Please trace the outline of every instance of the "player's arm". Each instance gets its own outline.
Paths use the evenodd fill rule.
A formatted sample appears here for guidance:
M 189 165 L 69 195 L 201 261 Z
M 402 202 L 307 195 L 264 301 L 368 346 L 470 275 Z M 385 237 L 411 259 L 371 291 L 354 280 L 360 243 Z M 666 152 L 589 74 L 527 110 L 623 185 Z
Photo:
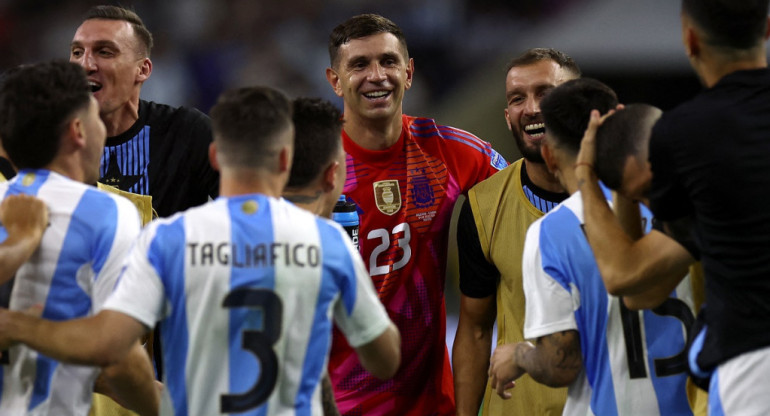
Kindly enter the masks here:
M 508 399 L 512 396 L 507 390 L 514 386 L 514 381 L 527 372 L 536 381 L 551 387 L 564 387 L 572 383 L 578 376 L 582 368 L 582 358 L 578 332 L 574 330 L 567 330 L 541 337 L 537 339 L 535 344 L 523 342 L 498 346 L 492 356 L 489 371 L 490 380 L 498 395 L 504 399 Z
M 107 395 L 124 407 L 142 415 L 158 415 L 160 398 L 159 385 L 154 379 L 154 371 L 148 355 L 141 343 L 137 340 L 126 357 L 117 363 L 103 369 L 93 391 Z
M 585 231 L 598 265 L 602 278 L 609 293 L 618 296 L 629 296 L 639 294 L 663 284 L 667 286 L 677 283 L 686 273 L 687 267 L 695 261 L 687 250 L 674 240 L 662 233 L 654 230 L 650 233 L 635 240 L 624 230 L 621 224 L 606 202 L 593 169 L 595 132 L 600 124 L 598 113 L 594 111 L 583 139 L 575 170 L 584 206 Z
M 376 377 L 382 379 L 388 379 L 394 376 L 400 364 L 400 334 L 395 325 L 391 322 L 385 331 L 372 341 L 355 348 L 356 353 L 363 367 L 370 373 Z
M 477 415 L 488 379 L 489 360 L 491 348 L 493 327 L 496 315 L 496 299 L 495 295 L 499 271 L 485 259 L 479 240 L 479 236 L 470 204 L 467 199 L 463 204 L 459 215 L 457 233 L 459 261 L 461 298 L 459 322 L 453 346 L 452 357 L 457 415 Z M 496 277 L 489 280 L 489 276 Z
M 13 195 L 5 198 L 0 206 L 0 222 L 7 229 L 8 237 L 0 246 L 0 284 L 4 283 L 10 279 L 18 269 L 31 255 L 37 249 L 48 222 L 48 210 L 43 201 L 28 195 Z
M 56 360 L 73 364 L 107 367 L 118 363 L 127 356 L 136 342 L 148 329 L 134 318 L 119 312 L 105 310 L 94 316 L 66 321 L 51 321 L 20 312 L 1 309 L 0 314 L 0 347 L 6 347 L 20 343 Z
M 453 346 L 453 354 L 454 386 L 458 415 L 476 415 L 482 402 L 487 380 L 487 374 L 492 341 L 492 333 L 496 312 L 496 303 L 495 296 L 490 296 L 483 298 L 474 298 L 463 295 L 461 297 L 460 316 Z

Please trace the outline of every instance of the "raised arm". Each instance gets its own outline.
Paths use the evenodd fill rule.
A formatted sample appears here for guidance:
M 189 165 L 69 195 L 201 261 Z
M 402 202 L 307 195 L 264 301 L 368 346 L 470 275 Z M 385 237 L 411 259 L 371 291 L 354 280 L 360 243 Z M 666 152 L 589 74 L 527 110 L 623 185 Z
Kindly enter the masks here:
M 535 344 L 528 342 L 501 345 L 493 353 L 489 370 L 492 386 L 501 398 L 508 399 L 512 396 L 507 390 L 514 387 L 516 379 L 527 373 L 536 381 L 551 387 L 564 387 L 572 383 L 578 376 L 582 368 L 582 358 L 578 332 L 574 330 L 568 330 L 548 335 L 538 338 Z
M 13 195 L 5 198 L 0 206 L 0 222 L 7 229 L 8 237 L 0 246 L 0 285 L 9 280 L 23 263 L 27 261 L 32 254 L 37 249 L 48 222 L 48 210 L 43 201 L 29 195 Z
M 585 231 L 598 265 L 602 278 L 609 293 L 618 296 L 627 296 L 636 295 L 659 287 L 675 287 L 677 282 L 686 274 L 687 267 L 695 261 L 687 250 L 665 234 L 655 230 L 635 240 L 625 231 L 607 203 L 598 183 L 593 167 L 595 156 L 595 138 L 596 130 L 602 121 L 598 112 L 594 111 L 583 139 L 575 170 L 584 206 Z

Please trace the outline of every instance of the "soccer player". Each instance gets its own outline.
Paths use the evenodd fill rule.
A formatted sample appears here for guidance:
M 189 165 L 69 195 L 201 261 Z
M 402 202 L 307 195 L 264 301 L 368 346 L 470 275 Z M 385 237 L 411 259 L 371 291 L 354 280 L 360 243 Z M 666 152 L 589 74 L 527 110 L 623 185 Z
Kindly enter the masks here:
M 661 251 L 656 262 L 647 262 L 639 273 L 617 282 L 619 289 L 642 290 L 643 286 L 678 277 L 675 269 L 699 256 L 706 276 L 706 306 L 698 318 L 704 329 L 698 333 L 689 356 L 690 369 L 698 376 L 708 379 L 710 414 L 767 414 L 770 406 L 764 387 L 768 383 L 770 346 L 770 309 L 766 300 L 770 294 L 767 246 L 770 242 L 770 215 L 764 207 L 770 202 L 765 191 L 770 182 L 764 168 L 770 159 L 770 149 L 765 145 L 770 129 L 767 122 L 770 104 L 764 93 L 770 85 L 765 44 L 768 37 L 768 0 L 754 0 L 738 3 L 725 0 L 684 1 L 682 5 L 682 40 L 693 68 L 707 89 L 690 101 L 665 114 L 657 124 L 650 139 L 649 160 L 653 174 L 651 187 L 646 194 L 655 216 L 666 223 L 674 239 L 662 233 L 632 242 L 615 239 L 617 252 L 633 254 L 661 244 L 676 247 L 671 251 Z M 589 182 L 593 172 L 587 167 L 577 171 Z M 615 264 L 619 271 L 636 266 L 630 261 L 626 264 Z
M 593 107 L 604 113 L 616 107 L 615 93 L 602 83 L 589 79 L 578 79 L 555 88 L 543 101 L 541 106 L 548 128 L 542 150 L 545 162 L 572 196 L 531 225 L 527 233 L 523 257 L 523 284 L 526 297 L 525 338 L 536 340 L 536 344 L 525 342 L 498 347 L 493 356 L 490 370 L 491 382 L 501 396 L 510 397 L 511 382 L 526 372 L 539 382 L 550 385 L 570 386 L 564 414 L 675 415 L 692 414 L 686 395 L 686 330 L 693 321 L 689 282 L 678 287 L 675 295 L 653 311 L 629 311 L 620 298 L 608 295 L 582 228 L 582 203 L 575 174 L 576 156 Z M 647 231 L 651 222 L 647 211 L 638 227 L 644 224 Z
M 125 255 L 141 229 L 135 206 L 127 200 L 101 192 L 86 184 L 96 182 L 100 156 L 105 138 L 105 127 L 98 115 L 99 105 L 91 93 L 83 70 L 73 63 L 55 62 L 22 67 L 6 77 L 0 89 L 0 135 L 10 159 L 20 170 L 15 179 L 0 185 L 0 195 L 28 194 L 38 197 L 50 208 L 50 227 L 44 232 L 39 248 L 17 272 L 10 300 L 10 309 L 20 312 L 41 304 L 43 318 L 57 321 L 87 316 L 100 309 L 117 281 Z M 91 391 L 99 369 L 66 364 L 22 346 L 14 346 L 2 354 L 9 359 L 7 365 L 0 365 L 0 414 L 27 415 L 84 415 L 91 405 Z M 107 383 L 114 383 L 124 404 L 146 414 L 154 414 L 158 401 L 150 361 L 137 339 L 127 345 L 121 358 L 104 363 Z M 80 344 L 74 343 L 71 348 L 79 348 Z
M 316 98 L 299 97 L 292 102 L 292 116 L 295 132 L 293 160 L 288 182 L 283 193 L 283 197 L 300 207 L 325 218 L 330 218 L 345 181 L 345 154 L 340 140 L 343 121 L 341 112 L 330 102 Z M 333 389 L 327 373 L 322 380 L 322 399 L 325 416 L 334 416 L 340 414 L 335 402 Z
M 338 405 L 344 414 L 453 415 L 455 411 L 452 379 L 445 339 L 446 326 L 444 292 L 447 242 L 451 210 L 459 195 L 506 166 L 504 159 L 485 142 L 462 130 L 436 124 L 434 120 L 403 115 L 402 101 L 413 80 L 414 62 L 409 56 L 404 34 L 396 24 L 380 15 L 366 14 L 353 17 L 334 28 L 329 39 L 330 68 L 326 68 L 326 76 L 335 93 L 343 99 L 344 114 L 343 145 L 347 155 L 347 179 L 343 192 L 348 200 L 356 203 L 360 213 L 360 250 L 380 298 L 402 334 L 402 365 L 393 381 L 383 382 L 368 375 L 344 341 L 336 335 L 329 367 Z
M 0 245 L 0 287 L 11 279 L 20 266 L 29 259 L 32 254 L 38 247 L 44 231 L 48 224 L 48 210 L 44 202 L 32 196 L 22 194 L 7 196 L 0 205 L 0 223 L 7 234 L 4 240 Z
M 88 319 L 58 323 L 9 312 L 0 314 L 0 332 L 4 342 L 23 342 L 47 355 L 82 364 L 99 364 L 122 356 L 129 346 L 160 319 L 166 369 L 160 414 L 210 415 L 249 412 L 253 414 L 291 412 L 321 414 L 319 380 L 324 373 L 331 339 L 332 317 L 357 352 L 363 366 L 374 376 L 385 378 L 394 375 L 399 363 L 399 335 L 378 299 L 362 262 L 341 226 L 278 199 L 288 179 L 292 157 L 293 133 L 290 102 L 283 94 L 269 88 L 251 87 L 224 92 L 211 112 L 215 138 L 210 150 L 212 163 L 221 172 L 220 199 L 167 219 L 155 221 L 146 227 L 128 258 L 126 269 L 102 312 Z
M 99 182 L 119 189 L 140 208 L 145 222 L 152 217 L 167 217 L 177 212 L 203 203 L 217 195 L 218 175 L 210 166 L 207 150 L 212 138 L 209 118 L 197 110 L 183 107 L 177 108 L 162 104 L 140 100 L 140 91 L 143 84 L 151 75 L 153 66 L 150 57 L 153 41 L 152 36 L 135 12 L 116 6 L 101 5 L 89 9 L 71 41 L 70 61 L 80 64 L 87 72 L 90 86 L 100 106 L 100 116 L 107 128 L 107 139 L 101 160 Z
M 562 52 L 552 49 L 535 48 L 526 51 L 512 60 L 508 67 L 505 85 L 507 105 L 504 112 L 507 124 L 523 157 L 499 173 L 473 187 L 462 207 L 458 222 L 457 237 L 459 258 L 461 299 L 460 318 L 454 343 L 453 358 L 454 381 L 458 415 L 476 416 L 483 399 L 482 415 L 515 414 L 561 415 L 567 389 L 556 390 L 535 382 L 527 376 L 517 382 L 517 395 L 515 400 L 502 401 L 487 382 L 493 326 L 496 318 L 498 326 L 498 345 L 523 341 L 524 299 L 521 278 L 521 256 L 526 230 L 530 224 L 568 196 L 557 179 L 548 170 L 539 151 L 546 129 L 539 104 L 545 94 L 557 85 L 580 76 L 580 69 L 571 58 Z
M 340 140 L 343 122 L 341 112 L 330 102 L 316 98 L 300 98 L 295 99 L 292 104 L 292 115 L 295 132 L 294 152 L 291 172 L 283 196 L 298 206 L 324 218 L 330 218 L 335 204 L 340 196 L 346 179 L 345 162 L 345 153 Z

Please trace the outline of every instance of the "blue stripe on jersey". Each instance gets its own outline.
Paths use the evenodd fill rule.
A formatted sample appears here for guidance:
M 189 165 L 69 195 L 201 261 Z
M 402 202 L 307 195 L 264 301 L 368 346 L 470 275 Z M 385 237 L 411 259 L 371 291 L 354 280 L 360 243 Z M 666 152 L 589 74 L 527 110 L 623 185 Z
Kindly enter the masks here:
M 660 316 L 649 310 L 644 310 L 643 314 L 648 361 L 648 375 L 656 375 L 650 378 L 657 396 L 661 415 L 687 415 L 692 413 L 687 399 L 686 383 L 682 383 L 681 377 L 671 377 L 664 374 L 658 374 L 655 361 L 675 356 L 685 350 L 686 346 L 680 320 L 672 316 Z M 681 375 L 687 369 L 683 368 L 677 374 Z
M 591 399 L 591 409 L 602 409 L 602 415 L 613 416 L 618 414 L 614 399 L 615 394 L 609 362 L 609 352 L 606 341 L 608 299 L 605 288 L 597 269 L 592 252 L 583 233 L 579 231 L 581 226 L 579 219 L 563 204 L 557 209 L 551 211 L 541 225 L 540 240 L 543 269 L 569 292 L 573 293 L 570 276 L 581 279 L 577 283 L 580 288 L 580 307 L 575 312 L 582 353 L 594 357 L 594 362 L 584 362 L 585 372 L 594 393 Z M 552 236 L 559 239 L 553 241 Z M 588 309 L 585 305 L 592 305 Z
M 356 286 L 355 271 L 346 247 L 341 238 L 348 238 L 341 234 L 337 229 L 330 226 L 321 219 L 316 219 L 320 240 L 320 245 L 323 249 L 323 261 L 324 271 L 315 310 L 314 319 L 303 365 L 302 380 L 295 403 L 297 410 L 297 415 L 310 415 L 312 407 L 311 402 L 313 393 L 320 384 L 320 380 L 327 354 L 320 354 L 329 350 L 330 344 L 331 322 L 328 315 L 330 303 L 343 286 L 347 289 L 342 292 L 347 311 L 351 311 L 355 301 Z M 328 273 L 333 270 L 341 270 L 345 273 Z M 345 278 L 353 276 L 352 281 Z M 350 308 L 346 307 L 350 302 Z
M 114 146 L 105 146 L 101 159 L 100 168 L 100 177 L 103 179 L 108 172 L 112 163 L 119 168 L 119 177 L 135 177 L 130 181 L 133 183 L 126 191 L 133 193 L 145 195 L 149 195 L 149 181 L 148 170 L 150 146 L 149 147 L 150 131 L 150 126 L 144 126 L 134 137 L 124 143 Z
M 711 372 L 701 369 L 697 362 L 697 358 L 702 350 L 704 345 L 707 328 L 707 326 L 703 326 L 701 330 L 697 335 L 694 340 L 689 350 L 688 355 L 688 361 L 689 367 L 692 373 L 699 377 L 704 378 L 708 378 Z
M 490 152 L 486 149 L 484 149 L 477 144 L 471 142 L 466 139 L 449 135 L 443 135 L 439 132 L 434 130 L 427 133 L 420 133 L 412 130 L 412 135 L 421 138 L 440 137 L 446 140 L 456 141 L 464 144 L 478 151 L 479 152 L 488 156 L 491 156 Z
M 9 187 L 7 195 L 14 195 L 22 193 L 37 196 L 42 185 L 46 182 L 50 175 L 50 171 L 44 170 L 22 169 L 12 181 Z M 34 179 L 32 183 L 26 184 L 25 183 L 29 175 L 33 175 Z
M 166 293 L 166 297 L 170 303 L 172 312 L 161 326 L 161 339 L 163 347 L 164 381 L 172 401 L 176 416 L 188 416 L 188 406 L 186 386 L 186 365 L 188 352 L 189 334 L 187 328 L 187 315 L 185 299 L 185 242 L 184 217 L 181 216 L 171 223 L 159 225 L 148 250 L 148 259 L 162 280 Z
M 725 416 L 725 411 L 724 411 L 719 392 L 719 373 L 718 369 L 714 372 L 710 382 L 709 388 L 708 403 L 708 416 Z
M 245 307 L 234 307 L 229 309 L 229 390 L 231 395 L 249 391 L 262 377 L 262 364 L 253 353 L 244 349 L 243 338 L 244 331 L 257 331 L 261 334 L 269 336 L 265 331 L 272 316 L 266 316 L 265 308 L 243 305 Z M 245 253 L 249 248 L 253 249 L 261 244 L 269 248 L 274 241 L 274 233 L 271 207 L 268 198 L 260 195 L 249 195 L 240 197 L 229 198 L 227 202 L 231 225 L 232 255 L 247 259 L 252 258 Z M 245 287 L 275 290 L 275 268 L 272 262 L 265 262 L 270 264 L 263 267 L 231 267 L 230 286 L 232 290 Z M 267 403 L 257 408 L 240 414 L 262 416 L 267 414 Z M 255 214 L 243 209 L 244 203 L 256 200 L 258 209 Z M 278 322 L 279 331 L 282 326 L 290 324 Z M 273 349 L 271 344 L 268 348 Z
M 92 233 L 89 241 L 92 241 L 92 253 L 91 257 L 93 262 L 91 266 L 97 277 L 109 256 L 115 237 L 117 230 L 118 210 L 116 202 L 95 188 L 86 190 L 77 208 L 73 214 L 73 217 L 88 219 L 97 218 L 112 221 L 112 223 L 100 227 L 100 231 L 96 233 Z
M 91 297 L 79 286 L 75 277 L 81 267 L 95 266 L 102 267 L 111 247 L 116 225 L 111 230 L 100 227 L 96 228 L 88 220 L 94 218 L 117 218 L 114 200 L 98 195 L 96 190 L 92 191 L 88 190 L 82 196 L 71 217 L 70 223 L 63 241 L 56 268 L 53 274 L 42 317 L 48 319 L 58 321 L 86 316 L 91 308 Z M 40 354 L 36 360 L 36 379 L 30 403 L 31 410 L 49 397 L 51 378 L 59 362 Z M 93 241 L 95 241 L 107 247 L 95 247 Z M 97 253 L 102 257 L 97 257 Z

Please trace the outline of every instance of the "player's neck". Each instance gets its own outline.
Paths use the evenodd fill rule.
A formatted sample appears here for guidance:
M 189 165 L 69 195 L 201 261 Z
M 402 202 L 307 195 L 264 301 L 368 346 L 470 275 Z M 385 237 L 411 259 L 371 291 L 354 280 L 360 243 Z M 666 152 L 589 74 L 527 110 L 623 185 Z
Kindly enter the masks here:
M 530 161 L 525 159 L 524 162 L 526 173 L 531 182 L 536 186 L 546 191 L 557 193 L 563 192 L 565 191 L 559 180 L 556 176 L 549 172 L 545 163 L 539 163 Z
M 220 171 L 220 183 L 219 196 L 230 197 L 258 193 L 277 198 L 281 197 L 282 192 L 286 182 L 287 176 L 271 174 L 267 172 L 259 171 L 252 169 L 237 169 L 223 167 Z
M 324 212 L 323 213 L 325 205 L 328 205 L 323 197 L 323 193 L 321 190 L 305 189 L 294 189 L 286 188 L 283 193 L 283 197 L 297 206 L 314 214 L 320 216 L 329 215 Z
M 571 195 L 572 195 L 579 190 L 575 173 L 575 161 L 576 160 L 572 159 L 567 161 L 560 166 L 559 167 L 557 176 L 564 189 Z
M 389 148 L 397 142 L 402 132 L 402 113 L 399 111 L 394 117 L 387 119 L 366 119 L 358 116 L 351 112 L 347 112 L 344 117 L 345 120 L 344 129 L 348 136 L 358 145 L 368 150 L 384 150 Z
M 747 58 L 738 60 L 725 57 L 719 55 L 705 59 L 701 66 L 701 77 L 706 87 L 710 88 L 717 84 L 722 78 L 734 72 L 745 70 L 752 70 L 768 68 L 767 57 L 763 48 L 762 51 L 754 54 Z
M 106 127 L 107 137 L 115 137 L 129 130 L 134 123 L 138 120 L 139 116 L 138 112 L 139 104 L 139 100 L 137 95 L 136 99 L 129 100 L 126 104 L 114 111 L 109 113 L 101 113 L 100 116 Z

